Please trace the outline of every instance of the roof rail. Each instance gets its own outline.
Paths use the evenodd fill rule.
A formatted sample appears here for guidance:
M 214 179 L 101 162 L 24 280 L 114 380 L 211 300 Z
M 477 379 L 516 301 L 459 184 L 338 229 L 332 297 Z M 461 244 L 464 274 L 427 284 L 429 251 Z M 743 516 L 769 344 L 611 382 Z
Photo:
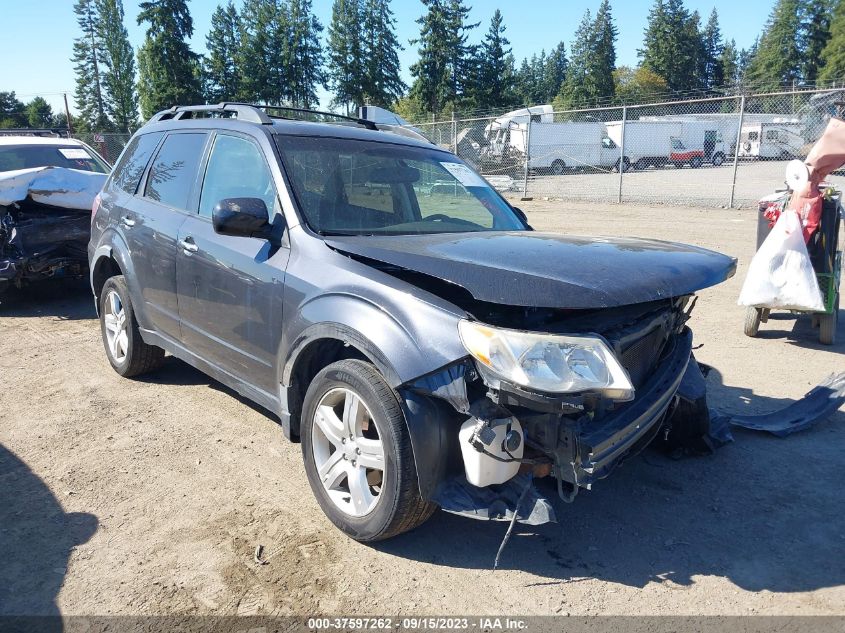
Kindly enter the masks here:
M 371 130 L 377 130 L 379 129 L 373 121 L 357 117 L 352 117 L 331 112 L 294 107 L 269 105 L 255 105 L 254 107 L 266 110 L 286 112 L 304 115 L 315 115 L 334 118 L 343 121 L 351 122 Z M 292 118 L 290 117 L 279 117 L 282 118 Z
M 67 130 L 58 128 L 43 129 L 29 128 L 2 128 L 0 131 L 0 136 L 44 136 L 67 137 L 69 136 Z
M 258 107 L 248 104 L 222 102 L 218 104 L 177 106 L 159 112 L 150 119 L 149 123 L 153 123 L 166 120 L 181 120 L 187 114 L 202 112 L 233 113 L 240 120 L 267 125 L 272 124 L 272 119 L 262 110 Z
M 153 123 L 166 120 L 179 120 L 183 118 L 189 118 L 194 113 L 202 112 L 217 113 L 233 113 L 240 120 L 267 125 L 272 124 L 272 118 L 292 119 L 296 117 L 284 116 L 271 116 L 266 111 L 275 111 L 305 115 L 317 115 L 351 122 L 371 130 L 379 129 L 373 121 L 330 112 L 293 107 L 262 104 L 254 104 L 234 102 L 222 102 L 218 104 L 177 106 L 158 112 L 148 122 Z

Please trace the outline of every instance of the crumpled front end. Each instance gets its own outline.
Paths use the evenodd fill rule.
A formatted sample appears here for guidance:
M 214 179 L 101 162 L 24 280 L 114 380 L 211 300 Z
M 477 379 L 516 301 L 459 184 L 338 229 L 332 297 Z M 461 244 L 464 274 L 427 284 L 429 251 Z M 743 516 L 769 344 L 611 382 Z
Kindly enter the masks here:
M 687 296 L 610 310 L 590 311 L 546 311 L 521 316 L 522 321 L 532 322 L 538 331 L 553 333 L 593 332 L 605 340 L 624 369 L 636 392 L 632 400 L 617 401 L 600 392 L 562 393 L 543 392 L 507 381 L 470 357 L 402 387 L 400 394 L 411 399 L 427 398 L 452 411 L 440 434 L 438 450 L 446 456 L 431 496 L 443 509 L 476 518 L 509 520 L 515 513 L 520 521 L 533 524 L 555 519 L 549 503 L 533 492 L 521 497 L 528 484 L 524 476 L 553 476 L 560 497 L 571 502 L 581 488 L 588 489 L 650 443 L 660 433 L 678 399 L 677 394 L 691 358 L 692 333 L 686 325 L 693 301 Z M 499 314 L 507 322 L 515 316 Z

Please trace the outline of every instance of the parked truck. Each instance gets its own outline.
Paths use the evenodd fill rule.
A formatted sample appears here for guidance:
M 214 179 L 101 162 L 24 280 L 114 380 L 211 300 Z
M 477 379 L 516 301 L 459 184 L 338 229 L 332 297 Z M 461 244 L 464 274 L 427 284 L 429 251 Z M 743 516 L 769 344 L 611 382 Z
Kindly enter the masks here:
M 625 159 L 635 170 L 650 167 L 660 167 L 673 163 L 673 139 L 678 139 L 687 150 L 699 153 L 703 162 L 709 162 L 716 166 L 720 166 L 731 153 L 730 133 L 724 128 L 730 124 L 724 121 L 696 120 L 651 117 L 642 119 L 626 121 L 624 127 L 625 132 L 624 147 Z M 608 136 L 617 145 L 622 145 L 623 121 L 613 121 L 606 124 Z

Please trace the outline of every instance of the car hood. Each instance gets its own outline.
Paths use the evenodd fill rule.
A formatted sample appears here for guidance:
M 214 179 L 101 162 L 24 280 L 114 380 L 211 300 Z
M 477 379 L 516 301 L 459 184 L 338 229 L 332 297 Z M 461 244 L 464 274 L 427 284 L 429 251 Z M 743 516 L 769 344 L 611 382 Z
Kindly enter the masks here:
M 577 237 L 529 231 L 385 236 L 332 236 L 326 238 L 327 245 L 340 252 L 431 276 L 464 287 L 476 300 L 508 305 L 573 309 L 606 308 L 645 302 L 683 295 L 720 283 L 733 275 L 736 268 L 736 260 L 716 252 L 688 245 L 652 240 L 628 238 Z

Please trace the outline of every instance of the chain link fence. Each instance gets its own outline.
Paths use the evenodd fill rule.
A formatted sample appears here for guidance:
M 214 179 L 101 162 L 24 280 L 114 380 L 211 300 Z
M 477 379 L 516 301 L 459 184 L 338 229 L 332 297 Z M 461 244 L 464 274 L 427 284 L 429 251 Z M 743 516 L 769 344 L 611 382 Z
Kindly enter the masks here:
M 498 189 L 511 196 L 579 199 L 591 201 L 729 207 L 754 206 L 759 198 L 783 186 L 787 161 L 804 157 L 825 128 L 829 118 L 839 112 L 838 101 L 845 101 L 845 89 L 807 90 L 562 111 L 555 111 L 551 105 L 534 106 L 498 116 L 414 124 L 414 128 L 438 145 L 451 150 L 480 171 Z M 845 177 L 833 175 L 831 181 L 845 188 Z
M 98 152 L 110 165 L 114 164 L 125 146 L 131 137 L 130 133 L 74 133 L 72 137 L 85 143 Z

